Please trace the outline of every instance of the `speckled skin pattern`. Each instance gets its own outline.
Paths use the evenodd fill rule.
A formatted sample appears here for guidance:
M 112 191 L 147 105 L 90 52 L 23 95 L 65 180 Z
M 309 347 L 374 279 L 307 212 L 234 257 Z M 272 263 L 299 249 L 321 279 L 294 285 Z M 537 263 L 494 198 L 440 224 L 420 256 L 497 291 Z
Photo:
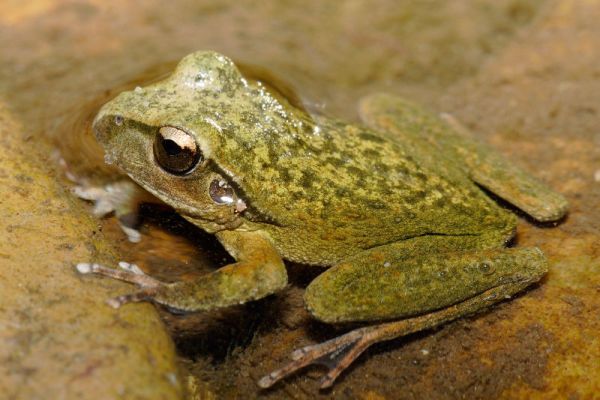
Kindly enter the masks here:
M 213 52 L 196 52 L 184 58 L 170 77 L 150 86 L 123 93 L 104 106 L 93 123 L 99 141 L 105 146 L 107 162 L 114 162 L 141 185 L 198 226 L 215 234 L 238 262 L 193 283 L 170 284 L 152 298 L 182 311 L 208 309 L 260 298 L 284 287 L 287 279 L 281 258 L 323 266 L 334 266 L 307 288 L 307 306 L 317 318 L 329 322 L 388 319 L 416 315 L 460 302 L 501 284 L 517 290 L 540 278 L 546 272 L 546 261 L 538 249 L 503 249 L 504 245 L 515 233 L 516 217 L 487 196 L 478 183 L 541 221 L 556 220 L 566 214 L 567 201 L 484 146 L 463 135 L 458 128 L 395 96 L 377 95 L 364 99 L 359 108 L 365 125 L 350 124 L 324 117 L 307 115 L 259 81 L 246 79 L 228 58 Z M 193 136 L 204 156 L 200 164 L 186 175 L 178 176 L 166 172 L 155 162 L 152 147 L 157 131 L 164 126 L 177 127 Z M 230 205 L 217 203 L 207 194 L 214 179 L 225 180 L 248 207 L 241 212 Z

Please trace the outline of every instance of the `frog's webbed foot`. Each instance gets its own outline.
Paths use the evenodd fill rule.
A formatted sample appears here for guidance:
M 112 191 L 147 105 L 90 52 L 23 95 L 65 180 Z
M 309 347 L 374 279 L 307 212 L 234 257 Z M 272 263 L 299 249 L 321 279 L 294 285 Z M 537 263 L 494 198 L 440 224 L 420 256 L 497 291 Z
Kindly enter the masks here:
M 163 283 L 146 274 L 136 265 L 121 261 L 119 264 L 120 269 L 110 268 L 94 263 L 80 263 L 76 265 L 77 271 L 82 274 L 96 274 L 120 280 L 138 285 L 142 289 L 133 293 L 119 296 L 107 300 L 107 304 L 114 308 L 118 308 L 126 303 L 150 300 L 157 294 L 160 288 L 167 286 Z
M 326 366 L 329 370 L 327 374 L 321 379 L 320 388 L 325 389 L 331 387 L 338 376 L 361 354 L 370 346 L 380 340 L 374 332 L 376 327 L 368 327 L 354 330 L 348 333 L 320 344 L 312 345 L 295 350 L 291 355 L 292 361 L 283 367 L 270 373 L 259 380 L 258 385 L 262 388 L 269 388 L 280 380 L 311 364 L 317 364 Z
M 151 201 L 158 202 L 134 182 L 127 180 L 110 183 L 104 186 L 94 186 L 83 183 L 79 184 L 73 188 L 73 193 L 80 198 L 94 202 L 93 214 L 98 217 L 103 217 L 113 212 L 117 218 L 122 229 L 127 236 L 130 242 L 136 243 L 141 240 L 141 235 L 137 228 L 139 225 L 139 203 Z

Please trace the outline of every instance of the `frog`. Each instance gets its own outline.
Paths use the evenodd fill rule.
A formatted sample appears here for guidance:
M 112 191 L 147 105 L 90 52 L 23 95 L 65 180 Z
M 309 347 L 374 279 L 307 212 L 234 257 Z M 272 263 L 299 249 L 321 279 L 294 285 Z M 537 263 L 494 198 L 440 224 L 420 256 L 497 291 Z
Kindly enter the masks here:
M 288 283 L 285 261 L 324 268 L 307 287 L 303 296 L 306 309 L 316 319 L 330 325 L 361 324 L 355 329 L 323 343 L 306 346 L 293 352 L 290 362 L 256 382 L 264 389 L 311 364 L 325 364 L 328 368 L 320 382 L 321 388 L 331 387 L 338 376 L 371 345 L 442 325 L 457 318 L 477 313 L 518 293 L 540 280 L 548 270 L 548 261 L 540 249 L 508 246 L 514 237 L 518 220 L 514 209 L 541 223 L 561 221 L 569 210 L 566 199 L 474 137 L 451 116 L 435 114 L 399 96 L 377 92 L 360 100 L 358 107 L 360 122 L 350 122 L 304 109 L 261 80 L 247 77 L 230 58 L 213 51 L 198 51 L 185 56 L 168 78 L 121 93 L 102 107 L 93 121 L 94 134 L 105 150 L 105 161 L 116 165 L 137 184 L 199 228 L 214 235 L 235 261 L 191 281 L 163 282 L 124 262 L 119 270 L 95 263 L 79 263 L 76 269 L 83 274 L 95 274 L 136 284 L 138 290 L 107 300 L 115 309 L 131 302 L 151 301 L 175 312 L 205 312 L 261 299 L 284 290 Z

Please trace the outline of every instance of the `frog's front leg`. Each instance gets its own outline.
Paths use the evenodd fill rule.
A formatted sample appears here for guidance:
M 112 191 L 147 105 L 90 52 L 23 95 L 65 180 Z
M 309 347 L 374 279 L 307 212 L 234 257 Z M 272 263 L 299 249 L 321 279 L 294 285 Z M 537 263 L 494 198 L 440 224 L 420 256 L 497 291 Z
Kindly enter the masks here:
M 213 309 L 241 303 L 262 298 L 283 288 L 287 283 L 287 273 L 282 259 L 266 234 L 259 231 L 251 232 L 223 231 L 216 234 L 220 241 L 237 262 L 226 266 L 192 281 L 185 281 L 173 283 L 163 283 L 135 270 L 118 270 L 95 264 L 80 264 L 76 267 L 80 273 L 94 273 L 137 284 L 141 287 L 139 291 L 109 300 L 110 305 L 117 307 L 129 302 L 150 300 L 175 310 L 189 312 Z
M 79 179 L 76 186 L 73 188 L 73 192 L 77 197 L 94 202 L 93 214 L 98 217 L 103 217 L 113 212 L 117 219 L 121 228 L 128 238 L 130 242 L 136 243 L 141 241 L 141 235 L 138 230 L 140 222 L 139 209 L 142 203 L 164 204 L 162 202 L 129 179 L 121 180 L 101 186 L 91 185 L 83 179 Z
M 259 380 L 260 387 L 269 387 L 279 380 L 305 366 L 315 363 L 323 364 L 330 369 L 321 382 L 321 388 L 329 387 L 345 368 L 372 344 L 430 328 L 482 309 L 511 296 L 542 277 L 547 269 L 545 257 L 538 249 L 503 249 L 449 253 L 412 258 L 398 257 L 394 244 L 365 252 L 334 267 L 316 279 L 307 289 L 305 296 L 307 307 L 315 317 L 325 322 L 334 323 L 356 321 L 399 320 L 361 328 L 324 343 L 305 347 L 292 353 L 293 362 Z

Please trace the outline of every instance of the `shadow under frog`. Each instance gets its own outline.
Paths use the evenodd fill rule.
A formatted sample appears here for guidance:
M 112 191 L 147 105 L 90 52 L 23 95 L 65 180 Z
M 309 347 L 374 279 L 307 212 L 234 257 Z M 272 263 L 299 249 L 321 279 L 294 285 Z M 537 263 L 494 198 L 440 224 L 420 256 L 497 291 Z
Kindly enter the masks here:
M 565 199 L 484 145 L 469 138 L 452 118 L 441 119 L 402 99 L 384 94 L 373 95 L 360 102 L 361 126 L 319 116 L 309 116 L 258 81 L 246 79 L 229 59 L 215 52 L 200 51 L 184 57 L 170 77 L 149 86 L 124 92 L 102 107 L 93 124 L 108 161 L 114 163 L 140 185 L 201 229 L 214 234 L 236 261 L 190 282 L 163 283 L 124 262 L 120 270 L 83 262 L 77 266 L 80 273 L 95 273 L 140 285 L 139 291 L 109 300 L 115 308 L 132 301 L 152 301 L 183 312 L 206 311 L 259 299 L 284 288 L 288 282 L 284 260 L 329 267 L 305 289 L 305 306 L 315 318 L 328 323 L 361 322 L 367 325 L 324 343 L 295 350 L 290 364 L 265 376 L 257 383 L 264 388 L 305 366 L 329 356 L 331 367 L 320 387 L 330 387 L 342 371 L 370 345 L 435 326 L 489 306 L 515 294 L 546 274 L 547 260 L 538 248 L 506 248 L 506 243 L 514 236 L 517 218 L 487 196 L 482 187 L 509 202 L 538 221 L 556 221 L 568 211 Z

